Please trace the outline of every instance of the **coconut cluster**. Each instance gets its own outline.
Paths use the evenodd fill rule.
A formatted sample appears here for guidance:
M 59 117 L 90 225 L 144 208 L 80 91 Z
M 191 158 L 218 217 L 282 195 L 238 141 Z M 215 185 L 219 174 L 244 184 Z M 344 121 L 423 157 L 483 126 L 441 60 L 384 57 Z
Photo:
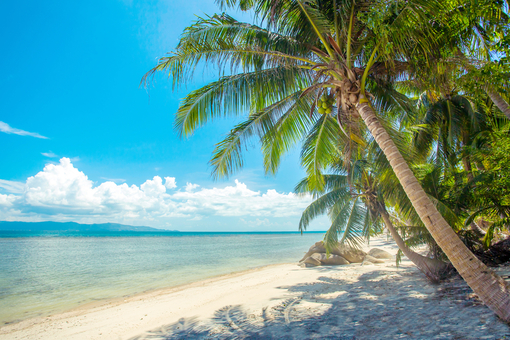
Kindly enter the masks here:
M 323 95 L 320 99 L 321 100 L 317 103 L 318 109 L 318 113 L 321 114 L 330 114 L 332 111 L 333 105 L 335 101 L 333 97 L 327 95 Z

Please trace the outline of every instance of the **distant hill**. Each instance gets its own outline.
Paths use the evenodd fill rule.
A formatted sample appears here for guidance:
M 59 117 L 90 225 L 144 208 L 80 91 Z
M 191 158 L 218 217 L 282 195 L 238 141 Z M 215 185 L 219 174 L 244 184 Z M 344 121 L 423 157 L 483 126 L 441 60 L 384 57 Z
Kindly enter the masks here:
M 141 226 L 132 226 L 113 223 L 95 224 L 81 224 L 73 222 L 20 222 L 0 221 L 0 231 L 124 231 L 147 232 L 179 232 L 176 230 L 167 230 Z

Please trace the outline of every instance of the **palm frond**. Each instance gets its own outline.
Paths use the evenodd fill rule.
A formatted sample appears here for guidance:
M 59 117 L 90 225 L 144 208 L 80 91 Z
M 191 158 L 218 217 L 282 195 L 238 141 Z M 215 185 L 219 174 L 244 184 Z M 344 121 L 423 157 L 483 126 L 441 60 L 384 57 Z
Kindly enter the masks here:
M 313 201 L 303 212 L 299 224 L 299 229 L 301 232 L 305 231 L 311 221 L 317 217 L 329 212 L 334 205 L 336 210 L 337 209 L 343 210 L 342 209 L 350 204 L 351 198 L 349 191 L 345 188 L 340 188 L 327 193 Z
M 329 165 L 334 164 L 339 152 L 337 141 L 341 132 L 334 118 L 326 114 L 320 117 L 310 131 L 304 142 L 301 153 L 302 164 L 306 171 L 312 187 L 315 187 L 321 191 L 324 185 L 323 172 Z
M 176 114 L 175 125 L 176 130 L 183 136 L 190 136 L 197 127 L 201 126 L 212 119 L 224 116 L 232 116 L 244 114 L 248 111 L 259 111 L 256 109 L 262 108 L 284 99 L 287 96 L 297 91 L 309 81 L 307 74 L 298 68 L 285 68 L 279 67 L 223 77 L 220 79 L 192 92 L 185 97 Z

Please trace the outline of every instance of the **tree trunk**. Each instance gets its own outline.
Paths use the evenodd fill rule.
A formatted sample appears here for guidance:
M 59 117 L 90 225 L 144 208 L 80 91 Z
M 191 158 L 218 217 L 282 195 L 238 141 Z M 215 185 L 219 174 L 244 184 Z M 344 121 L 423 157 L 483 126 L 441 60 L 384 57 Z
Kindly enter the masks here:
M 486 91 L 489 96 L 496 106 L 505 114 L 508 119 L 510 119 L 510 106 L 501 95 L 490 86 L 487 86 L 487 90 Z
M 470 227 L 473 232 L 480 238 L 482 238 L 485 236 L 486 232 L 481 228 L 478 225 L 475 221 L 474 221 L 470 223 Z
M 356 106 L 363 120 L 390 163 L 397 177 L 419 216 L 437 243 L 466 282 L 487 306 L 491 309 L 501 318 L 506 321 L 510 321 L 510 288 L 502 278 L 494 273 L 473 255 L 455 233 L 432 203 L 405 161 L 394 143 L 378 119 L 365 96 L 360 96 L 359 102 Z
M 490 98 L 497 107 L 505 114 L 508 119 L 510 119 L 510 106 L 497 92 L 490 84 L 486 84 L 485 91 Z M 462 51 L 458 50 L 457 52 L 458 56 L 466 62 L 465 66 L 468 71 L 475 70 L 475 66 L 471 65 Z
M 386 227 L 389 231 L 396 243 L 399 248 L 404 254 L 407 257 L 433 282 L 439 282 L 441 278 L 448 270 L 448 265 L 442 261 L 426 257 L 419 254 L 410 249 L 405 243 L 393 225 L 388 214 L 385 210 L 380 213 L 383 219 Z
M 462 160 L 467 176 L 469 181 L 472 181 L 474 177 L 473 178 L 472 169 L 469 158 L 467 157 L 463 157 Z

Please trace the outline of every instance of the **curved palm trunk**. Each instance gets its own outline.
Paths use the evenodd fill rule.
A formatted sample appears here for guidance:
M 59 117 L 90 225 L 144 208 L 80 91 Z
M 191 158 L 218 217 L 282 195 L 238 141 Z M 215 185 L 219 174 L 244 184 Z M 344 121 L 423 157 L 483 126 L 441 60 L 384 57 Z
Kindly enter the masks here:
M 473 232 L 479 237 L 482 238 L 484 237 L 486 233 L 483 229 L 479 227 L 477 223 L 473 221 L 473 222 L 470 223 L 470 227 Z
M 448 257 L 450 261 L 467 283 L 486 305 L 505 321 L 510 321 L 510 289 L 504 280 L 493 272 L 474 256 L 459 238 L 437 210 L 424 191 L 394 143 L 378 119 L 365 96 L 360 96 L 360 100 L 356 107 L 363 120 L 390 163 L 396 175 L 421 219 L 437 243 Z
M 505 114 L 508 119 L 510 119 L 510 106 L 500 94 L 495 91 L 492 87 L 488 86 L 486 91 L 490 98 L 499 109 Z
M 510 119 L 510 106 L 499 93 L 498 94 L 490 84 L 486 84 L 485 89 L 485 91 L 490 98 L 497 107 L 505 114 L 508 119 Z M 456 52 L 463 60 L 467 61 L 467 59 L 465 55 L 460 50 Z M 466 69 L 469 70 L 473 70 L 476 68 L 468 62 L 466 64 Z
M 417 253 L 412 250 L 406 245 L 404 241 L 398 233 L 391 221 L 389 215 L 386 211 L 382 211 L 381 214 L 386 227 L 389 231 L 396 243 L 399 248 L 404 254 L 407 257 L 415 264 L 417 268 L 425 274 L 431 281 L 435 282 L 439 282 L 443 274 L 448 271 L 448 265 L 444 262 L 436 259 L 432 259 L 421 255 Z

